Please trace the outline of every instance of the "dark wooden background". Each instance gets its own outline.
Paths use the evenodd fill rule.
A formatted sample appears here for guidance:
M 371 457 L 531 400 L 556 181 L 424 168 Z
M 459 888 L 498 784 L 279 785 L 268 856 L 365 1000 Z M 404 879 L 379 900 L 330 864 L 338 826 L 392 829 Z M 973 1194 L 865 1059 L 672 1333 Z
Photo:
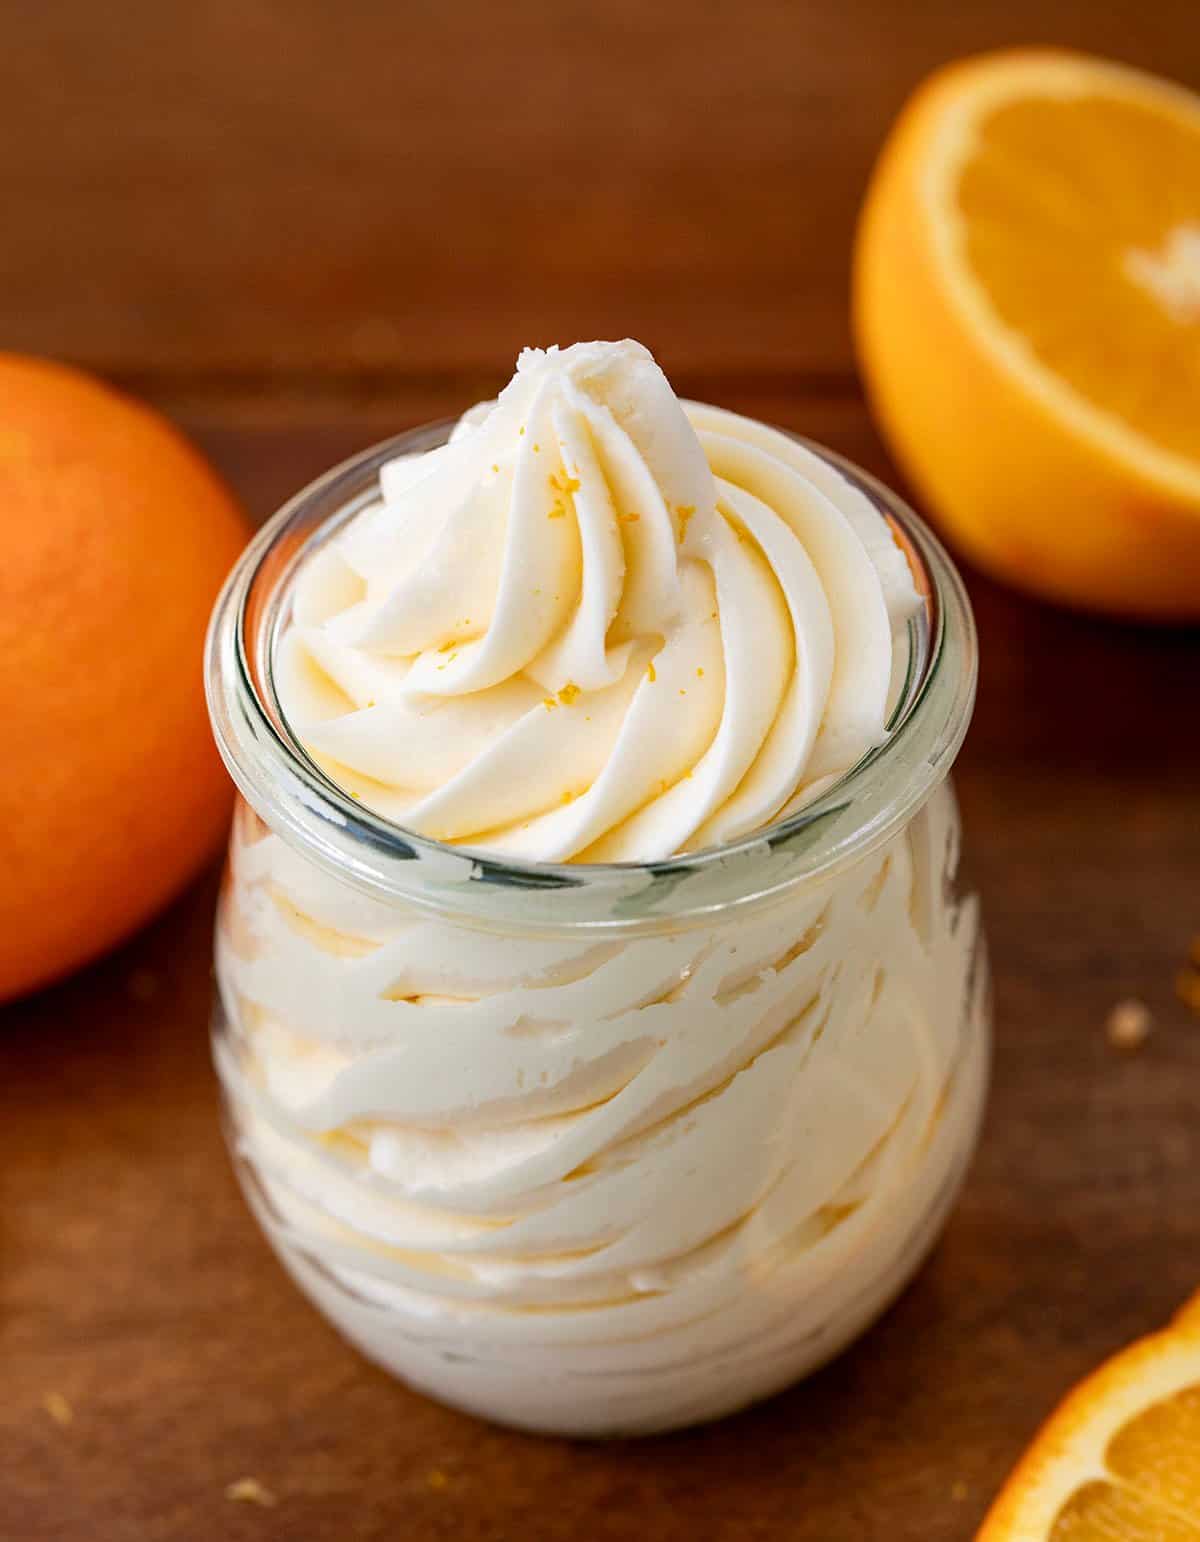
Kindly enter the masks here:
M 105 964 L 0 1014 L 0 1538 L 21 1542 L 663 1539 L 945 1542 L 968 1538 L 1005 1471 L 1057 1397 L 1104 1353 L 1161 1321 L 1200 1280 L 1200 1023 L 1173 997 L 1172 978 L 1200 921 L 1200 634 L 1125 629 L 1041 609 L 968 574 L 984 645 L 980 706 L 958 777 L 975 873 L 986 902 L 996 974 L 998 1044 L 991 1116 L 967 1192 L 935 1257 L 898 1306 L 855 1350 L 806 1385 L 720 1427 L 644 1444 L 592 1446 L 519 1438 L 434 1407 L 389 1382 L 341 1345 L 284 1280 L 239 1202 L 220 1144 L 205 1040 L 213 878 Z M 887 122 L 923 72 L 955 54 L 1003 44 L 1052 41 L 1109 53 L 1200 85 L 1200 18 L 1193 0 L 932 0 L 928 3 L 488 0 L 209 0 L 204 4 L 0 3 L 0 345 L 80 361 L 158 402 L 196 435 L 259 518 L 323 466 L 387 431 L 455 410 L 501 382 L 521 344 L 632 333 L 653 346 L 681 389 L 805 430 L 895 480 L 863 407 L 849 348 L 845 292 L 853 213 Z M 1140 1054 L 1118 1057 L 1103 1034 L 1107 1010 L 1126 995 L 1149 1003 L 1157 1029 Z M 272 1510 L 230 1502 L 225 1486 L 254 1476 L 278 1497 Z M 43 1403 L 65 1396 L 75 1417 L 60 1427 Z

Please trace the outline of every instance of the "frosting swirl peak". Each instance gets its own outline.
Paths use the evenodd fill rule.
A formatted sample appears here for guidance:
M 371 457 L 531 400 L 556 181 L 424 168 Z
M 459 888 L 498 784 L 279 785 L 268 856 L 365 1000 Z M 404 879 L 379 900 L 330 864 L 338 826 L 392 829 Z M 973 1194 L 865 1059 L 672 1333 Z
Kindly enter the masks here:
M 500 398 L 465 415 L 444 447 L 386 464 L 378 498 L 303 567 L 277 665 L 281 703 L 295 733 L 329 774 L 375 811 L 425 835 L 544 861 L 650 861 L 750 833 L 814 796 L 884 737 L 898 633 L 918 602 L 905 557 L 870 501 L 832 466 L 783 434 L 720 409 L 680 402 L 649 352 L 628 341 L 525 351 Z

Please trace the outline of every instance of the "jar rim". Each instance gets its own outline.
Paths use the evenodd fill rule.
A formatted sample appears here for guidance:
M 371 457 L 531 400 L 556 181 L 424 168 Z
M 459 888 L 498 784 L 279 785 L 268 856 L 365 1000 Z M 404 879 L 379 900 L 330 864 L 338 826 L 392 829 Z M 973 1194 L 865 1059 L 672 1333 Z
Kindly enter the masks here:
M 884 739 L 818 796 L 790 816 L 734 840 L 650 863 L 551 863 L 518 859 L 417 834 L 364 807 L 316 764 L 290 729 L 273 686 L 274 648 L 295 574 L 308 557 L 378 494 L 378 469 L 397 455 L 427 451 L 446 441 L 455 420 L 444 420 L 399 433 L 348 458 L 297 492 L 255 535 L 229 575 L 212 613 L 205 649 L 205 687 L 214 733 L 223 760 L 241 794 L 270 827 L 328 872 L 378 899 L 409 904 L 477 924 L 555 932 L 581 927 L 643 930 L 697 923 L 714 911 L 768 902 L 802 884 L 814 884 L 875 849 L 912 817 L 950 769 L 971 719 L 977 676 L 977 639 L 970 604 L 956 568 L 933 532 L 896 494 L 846 458 L 789 430 L 776 429 L 827 462 L 872 502 L 903 546 L 926 602 L 909 626 L 909 666 Z

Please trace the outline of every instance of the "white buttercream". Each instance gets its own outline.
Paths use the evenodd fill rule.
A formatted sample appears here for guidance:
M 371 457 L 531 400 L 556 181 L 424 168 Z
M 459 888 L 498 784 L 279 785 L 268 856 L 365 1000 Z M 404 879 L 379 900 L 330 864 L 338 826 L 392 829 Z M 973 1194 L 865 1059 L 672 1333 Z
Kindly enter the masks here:
M 645 1429 L 711 1416 L 784 1384 L 839 1348 L 904 1282 L 933 1234 L 972 1144 L 979 1113 L 986 1038 L 974 902 L 951 903 L 958 820 L 944 787 L 904 833 L 835 881 L 740 920 L 720 918 L 696 929 L 623 938 L 497 936 L 369 900 L 320 872 L 242 811 L 219 932 L 218 969 L 231 1030 L 217 1057 L 263 1226 L 301 1284 L 375 1360 L 435 1394 L 503 1420 L 578 1432 Z
M 423 834 L 540 860 L 647 861 L 747 834 L 812 794 L 882 740 L 893 674 L 894 638 L 918 603 L 907 565 L 884 520 L 849 479 L 787 436 L 720 409 L 682 405 L 646 349 L 630 341 L 524 352 L 512 381 L 493 406 L 467 415 L 447 446 L 384 466 L 378 502 L 355 518 L 303 571 L 276 672 L 282 704 L 295 731 L 318 760 L 368 806 Z
M 227 1025 L 216 1048 L 246 1190 L 274 1247 L 304 1289 L 371 1358 L 433 1394 L 503 1421 L 569 1433 L 635 1432 L 710 1418 L 778 1388 L 837 1352 L 902 1286 L 935 1236 L 974 1143 L 985 1075 L 987 1028 L 975 902 L 955 899 L 958 817 L 945 784 L 881 849 L 747 910 L 712 911 L 696 922 L 497 929 L 369 897 L 317 867 L 242 806 L 218 928 L 218 974 Z M 302 567 L 276 667 L 283 708 L 309 751 L 366 805 L 424 834 L 542 860 L 649 860 L 753 832 L 821 791 L 878 742 L 909 656 L 903 624 L 918 603 L 906 559 L 873 504 L 835 467 L 780 433 L 713 407 L 679 403 L 646 350 L 626 342 L 526 353 L 498 402 L 469 412 L 445 447 L 384 466 L 379 496 Z

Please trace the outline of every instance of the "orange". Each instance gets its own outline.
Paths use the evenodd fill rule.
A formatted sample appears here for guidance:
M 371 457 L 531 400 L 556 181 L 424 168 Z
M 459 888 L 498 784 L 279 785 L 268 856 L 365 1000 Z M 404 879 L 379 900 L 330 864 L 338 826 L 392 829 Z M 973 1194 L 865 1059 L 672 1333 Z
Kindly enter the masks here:
M 223 577 L 247 538 L 247 527 L 231 496 L 195 450 L 157 414 L 75 370 L 27 357 L 0 356 L 0 1000 L 64 974 L 132 931 L 171 897 L 212 854 L 226 827 L 231 795 L 208 730 L 202 688 L 202 644 L 209 612 Z
M 952 538 L 978 566 L 1037 593 L 1083 607 L 1154 618 L 1200 617 L 1200 99 L 1166 81 L 1085 55 L 1020 49 L 966 60 L 937 73 L 918 89 L 893 128 L 873 173 L 855 241 L 854 322 L 861 368 L 878 420 L 898 462 Z
M 1022 1459 L 986 1519 L 976 1542 L 1200 1542 L 1200 1295 L 1163 1331 L 1140 1340 L 1107 1362 L 1068 1396 Z

